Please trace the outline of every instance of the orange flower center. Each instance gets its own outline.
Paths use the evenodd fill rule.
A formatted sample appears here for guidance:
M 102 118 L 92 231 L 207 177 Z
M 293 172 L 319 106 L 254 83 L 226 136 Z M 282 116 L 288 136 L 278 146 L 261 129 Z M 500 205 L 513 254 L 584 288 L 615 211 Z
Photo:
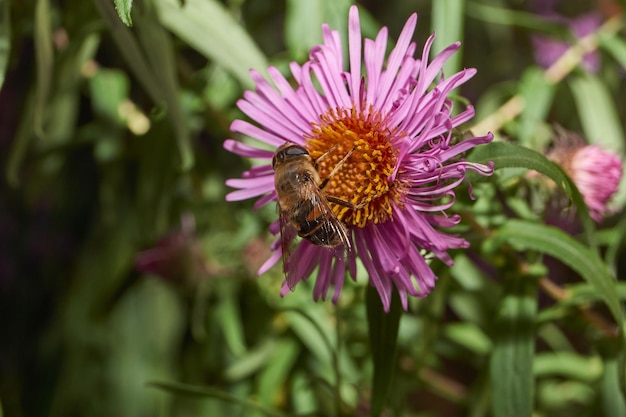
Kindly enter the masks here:
M 322 192 L 326 195 L 342 201 L 346 204 L 328 201 L 338 219 L 348 225 L 363 227 L 369 222 L 384 223 L 392 218 L 392 202 L 401 205 L 402 185 L 398 180 L 391 181 L 398 153 L 391 143 L 390 138 L 398 135 L 384 123 L 379 114 L 371 112 L 360 112 L 356 110 L 336 109 L 322 115 L 320 124 L 314 124 L 310 137 L 306 138 L 306 147 L 312 158 L 318 160 L 318 171 L 322 180 L 329 179 Z M 339 169 L 329 178 L 332 172 L 339 164 Z M 341 162 L 352 150 L 351 156 Z

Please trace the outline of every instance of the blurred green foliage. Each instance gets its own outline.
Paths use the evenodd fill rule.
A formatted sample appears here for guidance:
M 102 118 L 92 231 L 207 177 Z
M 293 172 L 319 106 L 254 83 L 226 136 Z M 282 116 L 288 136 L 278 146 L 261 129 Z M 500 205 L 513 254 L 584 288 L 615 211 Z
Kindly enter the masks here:
M 474 202 L 461 190 L 455 208 L 465 218 L 458 230 L 473 244 L 468 251 L 454 253 L 454 268 L 432 262 L 439 279 L 436 290 L 424 300 L 413 299 L 398 323 L 366 307 L 366 281 L 346 284 L 338 304 L 312 302 L 310 281 L 283 298 L 278 295 L 283 274 L 277 267 L 258 279 L 255 273 L 268 256 L 272 237 L 266 228 L 276 217 L 274 206 L 252 211 L 252 202 L 226 203 L 224 180 L 239 176 L 248 164 L 221 148 L 232 120 L 243 116 L 234 104 L 253 84 L 247 73 L 251 67 L 263 73 L 269 64 L 285 71 L 290 60 L 305 61 L 309 49 L 320 41 L 323 21 L 345 33 L 350 1 L 167 0 L 113 1 L 0 0 L 0 143 L 3 172 L 0 191 L 0 402 L 6 416 L 365 416 L 382 406 L 384 416 L 625 416 L 623 317 L 626 219 L 621 211 L 596 228 L 587 216 L 579 193 L 559 168 L 542 157 L 555 122 L 623 155 L 626 112 L 626 42 L 617 1 L 560 2 L 558 13 L 572 17 L 595 10 L 605 21 L 618 18 L 616 28 L 600 31 L 594 49 L 603 63 L 597 73 L 588 73 L 575 65 L 556 80 L 535 64 L 531 39 L 538 34 L 576 43 L 564 26 L 532 12 L 529 0 L 400 0 L 359 2 L 364 36 L 373 37 L 381 26 L 388 26 L 393 39 L 412 11 L 420 14 L 416 39 L 419 49 L 432 30 L 438 33 L 437 50 L 458 39 L 464 47 L 446 71 L 473 66 L 479 73 L 460 93 L 476 105 L 478 121 L 490 119 L 508 99 L 520 97 L 526 105 L 494 129 L 498 139 L 524 146 L 523 151 L 511 144 L 478 150 L 469 160 L 496 160 L 498 175 L 473 185 Z M 580 211 L 584 231 L 556 229 L 544 191 L 523 176 L 529 167 L 551 177 Z M 397 344 L 380 339 L 398 326 Z M 140 273 L 136 264 L 149 263 L 158 274 Z M 626 187 L 622 187 L 615 205 L 626 203 Z

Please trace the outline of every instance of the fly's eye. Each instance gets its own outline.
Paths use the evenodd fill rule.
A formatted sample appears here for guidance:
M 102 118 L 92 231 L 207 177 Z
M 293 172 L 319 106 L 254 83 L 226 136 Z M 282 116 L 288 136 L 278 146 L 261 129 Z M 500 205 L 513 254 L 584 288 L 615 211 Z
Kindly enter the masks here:
M 303 147 L 298 145 L 292 144 L 284 144 L 277 150 L 272 159 L 272 167 L 275 168 L 277 163 L 284 163 L 288 158 L 300 156 L 304 155 L 308 155 L 308 151 Z
M 296 145 L 294 145 L 289 147 L 284 150 L 285 154 L 289 156 L 293 156 L 308 155 L 308 152 L 304 147 Z

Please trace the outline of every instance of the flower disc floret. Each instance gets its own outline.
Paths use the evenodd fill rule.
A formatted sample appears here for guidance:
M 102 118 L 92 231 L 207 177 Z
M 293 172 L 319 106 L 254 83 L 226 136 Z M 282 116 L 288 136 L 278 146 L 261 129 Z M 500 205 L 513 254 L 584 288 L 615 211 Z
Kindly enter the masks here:
M 316 159 L 329 152 L 329 156 L 320 162 L 318 168 L 321 178 L 327 178 L 344 157 L 350 152 L 350 156 L 330 178 L 323 192 L 338 199 L 351 203 L 353 207 L 332 203 L 330 204 L 338 218 L 349 226 L 365 227 L 369 223 L 384 223 L 392 218 L 394 204 L 401 205 L 401 182 L 391 179 L 397 162 L 398 151 L 392 146 L 391 138 L 396 136 L 395 129 L 389 128 L 379 114 L 368 112 L 359 112 L 353 108 L 349 110 L 343 109 L 332 109 L 320 117 L 320 123 L 314 124 L 311 136 L 307 138 L 306 145 L 311 156 Z

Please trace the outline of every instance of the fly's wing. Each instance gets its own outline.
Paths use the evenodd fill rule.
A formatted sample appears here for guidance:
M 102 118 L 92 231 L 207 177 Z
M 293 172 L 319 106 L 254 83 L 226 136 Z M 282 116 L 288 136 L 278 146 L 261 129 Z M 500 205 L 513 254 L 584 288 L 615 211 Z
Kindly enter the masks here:
M 342 248 L 344 252 L 349 251 L 351 245 L 346 226 L 339 220 L 330 206 L 328 200 L 316 189 L 311 199 L 314 203 L 313 209 L 309 217 L 312 219 L 325 219 L 320 225 L 316 235 L 320 240 L 312 242 L 318 245 L 338 250 L 333 250 L 338 257 L 342 257 Z
M 325 198 L 323 200 L 325 204 L 331 212 L 332 216 L 326 224 L 327 227 L 331 228 L 339 237 L 341 244 L 330 248 L 333 255 L 338 260 L 345 261 L 345 265 L 350 266 L 350 270 L 354 277 L 356 275 L 356 269 L 350 265 L 351 260 L 354 260 L 354 256 L 352 243 L 351 234 L 343 222 L 340 221 L 329 206 Z
M 309 274 L 319 262 L 319 256 L 307 256 L 300 259 L 300 254 L 306 250 L 311 250 L 310 243 L 320 247 L 317 252 L 320 256 L 322 250 L 329 250 L 335 258 L 344 259 L 348 257 L 351 250 L 351 245 L 348 233 L 345 226 L 335 215 L 324 196 L 316 189 L 311 188 L 305 191 L 303 196 L 306 197 L 307 207 L 306 220 L 301 226 L 300 235 L 309 241 L 303 241 L 290 255 L 286 264 L 286 280 L 290 289 L 294 289 L 295 285 Z M 310 231 L 310 233 L 302 233 L 303 230 Z
M 343 259 L 348 259 L 351 257 L 352 249 L 351 240 L 349 237 L 348 232 L 344 224 L 335 216 L 333 211 L 333 217 L 324 225 L 327 227 L 332 228 L 332 231 L 338 235 L 340 240 L 340 245 L 335 246 L 330 248 L 336 258 Z
M 297 233 L 295 229 L 289 220 L 288 215 L 286 212 L 279 208 L 279 221 L 280 229 L 281 249 L 283 265 L 283 271 L 286 278 L 289 271 L 293 269 L 291 254 L 291 245 Z

